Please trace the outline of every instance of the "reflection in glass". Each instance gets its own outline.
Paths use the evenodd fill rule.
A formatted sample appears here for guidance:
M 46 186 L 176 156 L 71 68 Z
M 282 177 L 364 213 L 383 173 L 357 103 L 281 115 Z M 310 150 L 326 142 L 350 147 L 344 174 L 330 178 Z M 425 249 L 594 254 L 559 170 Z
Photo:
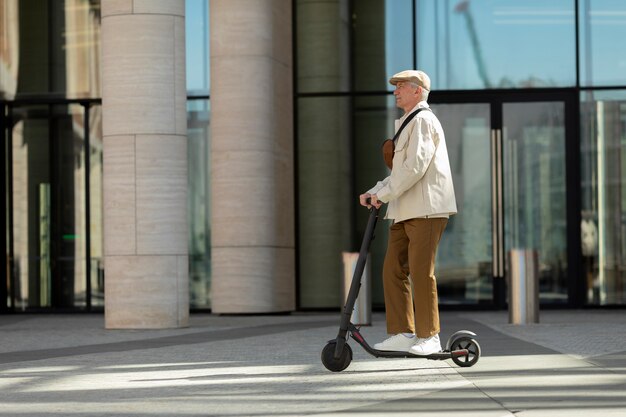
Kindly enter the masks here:
M 99 105 L 90 106 L 89 115 L 90 171 L 89 170 L 90 208 L 90 223 L 89 227 L 90 235 L 90 253 L 91 257 L 90 268 L 91 294 L 91 305 L 97 307 L 104 307 L 104 235 L 103 226 L 104 222 L 103 203 L 103 152 L 102 129 L 102 107 Z
M 209 75 L 210 57 L 209 26 L 209 15 L 210 11 L 209 4 L 209 0 L 185 0 L 186 11 L 185 14 L 186 46 L 186 78 L 188 95 L 208 95 L 210 90 L 210 79 Z
M 19 309 L 34 307 L 73 307 L 86 305 L 86 270 L 85 173 L 83 107 L 76 105 L 14 107 L 11 115 L 12 141 L 14 248 L 13 294 L 15 298 L 15 307 Z
M 566 199 L 564 106 L 563 102 L 547 102 L 543 103 L 504 103 L 503 108 L 503 122 L 504 218 L 505 250 L 520 249 L 534 250 L 538 253 L 540 296 L 541 301 L 554 302 L 566 302 L 568 293 L 567 276 Z
M 465 0 L 420 0 L 416 9 L 417 42 L 416 46 L 417 66 L 430 74 L 434 89 L 473 89 L 555 87 L 574 86 L 576 82 L 576 57 L 574 0 L 555 0 L 548 2 L 541 0 L 528 0 L 521 2 L 504 2 L 496 0 L 471 1 Z
M 444 129 L 453 177 L 458 214 L 451 216 L 439 246 L 437 257 L 436 272 L 440 302 L 444 304 L 469 303 L 492 303 L 492 269 L 491 198 L 490 110 L 489 104 L 479 104 L 432 104 L 433 110 L 441 122 Z
M 189 244 L 189 265 L 190 307 L 195 308 L 210 308 L 211 257 L 210 234 L 210 160 L 209 156 L 210 148 L 210 100 L 198 99 L 191 99 L 187 101 L 188 145 L 188 180 L 189 190 L 188 194 Z
M 581 168 L 582 196 L 581 232 L 583 263 L 586 286 L 586 299 L 588 304 L 597 305 L 626 304 L 626 182 L 624 173 L 626 172 L 626 92 L 622 90 L 593 93 L 583 93 L 581 105 Z
M 100 76 L 100 1 L 65 0 L 65 26 L 61 33 L 60 42 L 61 51 L 65 51 L 66 69 L 65 77 L 67 86 L 65 92 L 67 97 L 101 97 Z M 52 2 L 61 4 L 63 2 Z M 53 22 L 54 18 L 48 21 Z
M 0 47 L 0 75 L 2 92 L 11 96 L 12 89 L 18 95 L 53 93 L 70 98 L 100 97 L 101 93 L 100 84 L 100 1 L 68 0 L 46 2 L 44 7 L 40 2 L 25 0 L 17 1 L 2 2 L 7 5 L 6 15 L 0 15 L 0 19 L 3 35 L 10 41 Z M 5 32 L 4 19 L 8 21 Z
M 17 90 L 17 82 L 19 62 L 19 37 L 18 0 L 4 0 L 0 5 L 0 99 L 5 98 L 13 98 Z
M 626 2 L 619 0 L 579 0 L 579 18 L 580 68 L 580 82 L 582 86 L 596 86 L 621 85 L 626 84 L 626 73 L 624 69 L 626 62 L 626 51 L 621 43 L 615 40 L 626 38 Z
M 408 0 L 385 0 L 385 54 L 386 74 L 385 81 L 389 92 L 395 88 L 386 81 L 396 73 L 408 69 L 413 69 L 414 65 L 414 44 L 412 26 L 413 26 L 412 15 L 412 3 Z

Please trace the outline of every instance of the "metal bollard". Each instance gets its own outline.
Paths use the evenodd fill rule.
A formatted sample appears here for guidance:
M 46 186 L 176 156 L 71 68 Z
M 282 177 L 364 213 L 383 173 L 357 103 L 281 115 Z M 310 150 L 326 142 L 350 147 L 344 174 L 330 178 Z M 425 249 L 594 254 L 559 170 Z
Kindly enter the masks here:
M 357 325 L 371 325 L 371 303 L 370 260 L 369 254 L 367 259 L 361 280 L 361 286 L 351 317 L 351 323 Z M 343 252 L 344 278 L 342 288 L 342 300 L 345 304 L 348 294 L 359 255 L 359 253 L 347 252 Z
M 514 249 L 509 251 L 509 266 L 508 271 L 509 278 L 508 282 L 509 290 L 509 323 L 514 324 L 539 323 L 538 258 L 537 251 L 528 249 Z

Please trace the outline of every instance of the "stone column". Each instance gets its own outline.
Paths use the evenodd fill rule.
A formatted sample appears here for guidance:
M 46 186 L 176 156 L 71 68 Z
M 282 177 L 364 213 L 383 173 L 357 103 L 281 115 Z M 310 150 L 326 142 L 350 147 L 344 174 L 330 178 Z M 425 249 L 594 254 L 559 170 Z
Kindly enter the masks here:
M 105 327 L 110 328 L 163 328 L 188 326 L 187 177 L 185 54 L 185 0 L 102 0 L 102 75 L 103 99 L 105 266 Z
M 295 262 L 293 164 L 292 23 L 291 0 L 212 0 L 210 4 L 211 76 L 211 181 L 212 311 L 216 313 L 256 313 L 292 311 L 295 307 Z

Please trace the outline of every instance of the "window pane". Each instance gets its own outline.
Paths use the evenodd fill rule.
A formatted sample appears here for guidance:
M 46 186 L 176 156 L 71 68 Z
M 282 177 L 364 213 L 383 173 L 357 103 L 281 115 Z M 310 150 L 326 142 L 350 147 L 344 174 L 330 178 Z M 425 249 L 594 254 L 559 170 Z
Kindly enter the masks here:
M 210 231 L 210 160 L 209 156 L 210 148 L 210 100 L 188 100 L 187 105 L 188 131 L 188 178 L 189 190 L 188 194 L 189 226 L 189 270 L 190 292 L 190 307 L 195 308 L 210 308 L 211 258 Z
M 189 95 L 208 95 L 210 90 L 210 71 L 209 12 L 209 0 L 186 0 L 186 14 L 185 18 L 186 40 L 186 74 L 187 90 Z
M 67 83 L 66 92 L 67 97 L 101 97 L 100 76 L 100 1 L 87 2 L 82 0 L 65 0 L 65 29 L 61 32 L 60 41 L 61 50 L 65 52 L 65 64 L 68 74 L 60 74 L 59 86 L 63 84 L 63 75 Z M 56 65 L 50 65 L 50 69 Z M 51 23 L 55 19 L 50 19 Z
M 17 0 L 3 2 L 0 8 L 0 98 L 13 98 L 17 90 L 17 85 L 19 62 L 19 9 Z
M 0 13 L 0 26 L 4 42 L 0 48 L 0 64 L 4 67 L 0 73 L 0 92 L 12 97 L 14 93 L 21 95 L 52 93 L 71 98 L 96 97 L 101 95 L 100 80 L 100 1 L 65 0 L 47 2 L 43 5 L 34 1 L 13 1 L 3 2 L 4 13 Z M 6 73 L 4 65 L 8 67 Z
M 351 250 L 351 204 L 355 197 L 351 192 L 350 113 L 350 99 L 341 97 L 321 97 L 298 99 L 298 125 L 297 148 L 298 184 L 299 270 L 300 284 L 299 289 L 300 307 L 305 308 L 316 308 L 337 307 L 341 305 L 339 284 L 343 275 L 342 252 Z
M 413 67 L 412 0 L 363 0 L 353 3 L 353 47 L 355 82 L 355 89 L 372 91 L 389 90 L 393 88 L 387 81 L 393 74 Z
M 412 5 L 410 1 L 406 0 L 399 1 L 395 0 L 385 0 L 385 48 L 386 70 L 385 84 L 390 92 L 394 88 L 387 81 L 394 74 L 403 70 L 414 68 L 414 43 L 412 27 Z
M 465 89 L 574 86 L 576 82 L 574 0 L 556 0 L 548 2 L 537 0 L 505 2 L 495 0 L 469 1 L 419 0 L 416 12 L 417 28 L 417 66 L 431 76 L 434 89 Z
M 350 18 L 348 8 L 348 1 L 314 2 L 302 0 L 296 0 L 297 52 L 297 77 L 296 84 L 298 93 L 348 91 L 350 86 L 349 67 L 350 54 L 349 37 Z
M 626 123 L 626 91 L 622 91 L 588 92 L 582 93 L 581 102 L 581 167 L 582 195 L 581 232 L 583 263 L 587 293 L 587 303 L 595 305 L 626 304 Z
M 13 286 L 16 308 L 22 310 L 35 307 L 73 307 L 86 305 L 86 270 L 85 173 L 83 108 L 77 105 L 56 105 L 52 106 L 26 106 L 13 108 L 11 118 L 14 123 L 11 134 L 13 180 L 14 264 Z
M 626 52 L 620 40 L 626 38 L 626 3 L 621 0 L 580 0 L 579 7 L 580 24 L 581 78 L 581 86 L 595 86 L 618 85 L 626 84 Z

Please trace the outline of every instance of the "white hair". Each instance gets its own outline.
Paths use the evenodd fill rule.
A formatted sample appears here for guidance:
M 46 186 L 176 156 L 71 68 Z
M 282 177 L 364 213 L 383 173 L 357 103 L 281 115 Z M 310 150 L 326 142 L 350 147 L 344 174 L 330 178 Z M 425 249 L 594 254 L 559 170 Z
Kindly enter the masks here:
M 429 94 L 430 91 L 422 86 L 414 82 L 409 82 L 410 85 L 414 88 L 422 87 L 420 101 L 427 101 Z

